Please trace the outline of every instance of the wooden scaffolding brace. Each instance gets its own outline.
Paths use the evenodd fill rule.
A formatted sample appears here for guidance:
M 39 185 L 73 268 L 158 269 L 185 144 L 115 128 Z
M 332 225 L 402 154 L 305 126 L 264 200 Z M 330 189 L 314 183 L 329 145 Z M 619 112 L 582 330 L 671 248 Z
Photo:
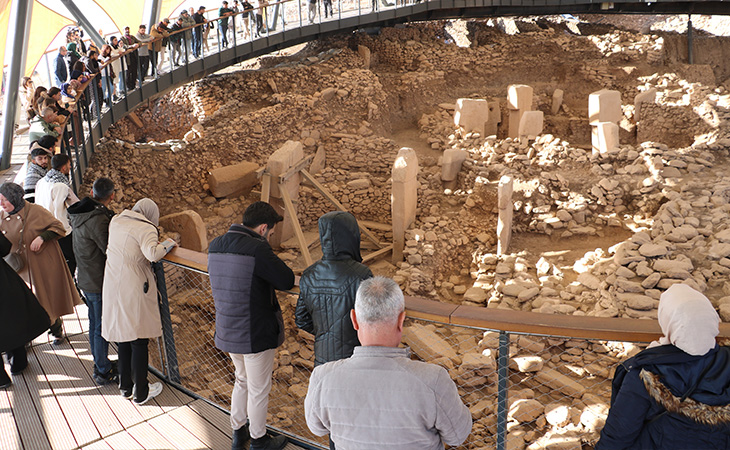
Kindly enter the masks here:
M 261 191 L 261 201 L 269 202 L 272 183 L 277 183 L 286 211 L 292 219 L 296 238 L 307 266 L 312 265 L 313 261 L 300 224 L 289 192 L 282 185 L 290 178 L 299 172 L 307 180 L 328 200 L 340 211 L 348 210 L 336 199 L 328 189 L 319 182 L 305 169 L 314 157 L 310 155 L 299 161 L 275 179 L 265 168 L 260 169 L 258 174 L 261 179 L 262 186 Z M 382 244 L 368 228 L 358 221 L 358 226 L 367 239 L 375 244 L 377 250 L 363 257 L 363 263 L 373 260 L 390 252 L 393 248 L 393 244 Z

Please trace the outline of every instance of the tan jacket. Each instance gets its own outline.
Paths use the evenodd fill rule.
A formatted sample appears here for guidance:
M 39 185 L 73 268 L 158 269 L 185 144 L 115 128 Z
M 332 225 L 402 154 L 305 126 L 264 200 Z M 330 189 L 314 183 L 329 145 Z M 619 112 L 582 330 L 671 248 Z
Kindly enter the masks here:
M 19 244 L 21 231 L 24 220 L 26 224 L 23 234 L 24 248 L 23 253 L 26 263 L 24 268 L 19 274 L 31 287 L 39 301 L 50 317 L 52 321 L 64 315 L 73 313 L 74 307 L 82 302 L 60 248 L 56 240 L 45 242 L 38 252 L 30 251 L 30 245 L 33 240 L 45 231 L 50 230 L 61 236 L 65 236 L 65 230 L 61 222 L 54 218 L 50 212 L 41 206 L 26 202 L 25 206 L 15 214 L 9 216 L 5 211 L 0 211 L 0 230 L 13 244 L 12 252 L 16 252 Z
M 169 32 L 163 30 L 162 32 L 158 31 L 156 27 L 151 30 L 150 34 L 155 40 L 148 44 L 150 50 L 157 52 L 159 52 L 162 50 L 162 46 L 163 38 L 169 36 Z
M 151 264 L 163 258 L 166 253 L 165 247 L 158 241 L 158 229 L 141 214 L 130 210 L 125 210 L 111 220 L 109 227 L 109 236 L 102 294 L 102 336 L 109 342 L 127 342 L 145 338 L 153 338 L 161 336 L 161 321 L 157 298 L 157 286 Z

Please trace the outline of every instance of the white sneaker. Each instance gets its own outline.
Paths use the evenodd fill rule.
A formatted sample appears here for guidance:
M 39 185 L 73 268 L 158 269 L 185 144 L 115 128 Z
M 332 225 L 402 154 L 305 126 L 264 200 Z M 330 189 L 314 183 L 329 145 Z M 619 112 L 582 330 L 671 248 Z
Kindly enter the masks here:
M 156 382 L 149 385 L 149 390 L 147 398 L 141 401 L 134 400 L 134 403 L 138 405 L 142 405 L 157 396 L 162 392 L 163 388 L 162 384 L 160 382 Z

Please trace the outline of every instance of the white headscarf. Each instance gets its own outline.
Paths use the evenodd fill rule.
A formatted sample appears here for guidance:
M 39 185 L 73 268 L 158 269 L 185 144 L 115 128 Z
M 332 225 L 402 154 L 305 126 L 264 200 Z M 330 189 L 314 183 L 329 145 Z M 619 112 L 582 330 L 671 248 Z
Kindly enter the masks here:
M 159 224 L 159 209 L 155 202 L 148 198 L 144 198 L 140 200 L 133 206 L 132 211 L 136 212 L 143 215 L 147 219 L 156 226 L 160 225 Z
M 685 284 L 674 284 L 661 295 L 658 310 L 658 320 L 664 336 L 650 344 L 648 348 L 671 344 L 691 355 L 698 356 L 704 355 L 716 345 L 716 337 L 719 333 L 719 317 L 712 304 L 706 296 Z

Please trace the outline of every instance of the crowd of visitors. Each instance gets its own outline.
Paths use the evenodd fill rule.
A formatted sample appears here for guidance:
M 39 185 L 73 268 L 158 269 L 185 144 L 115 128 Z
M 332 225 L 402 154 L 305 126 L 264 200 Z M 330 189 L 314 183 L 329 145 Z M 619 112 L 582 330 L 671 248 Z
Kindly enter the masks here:
M 115 183 L 105 176 L 96 180 L 89 195 L 79 200 L 71 185 L 71 157 L 55 151 L 67 121 L 78 115 L 75 105 L 82 87 L 97 73 L 93 86 L 110 103 L 120 91 L 136 89 L 138 81 L 161 70 L 168 47 L 174 67 L 183 59 L 202 57 L 209 32 L 217 26 L 223 48 L 229 47 L 229 35 L 238 28 L 248 38 L 266 32 L 268 2 L 223 1 L 216 19 L 206 20 L 204 7 L 184 9 L 172 25 L 165 18 L 148 32 L 143 24 L 133 36 L 128 26 L 121 37 L 112 36 L 101 49 L 85 44 L 78 29 L 71 30 L 54 60 L 54 86 L 48 89 L 23 78 L 20 98 L 29 120 L 30 153 L 22 184 L 0 184 L 0 278 L 5 294 L 0 305 L 0 353 L 6 354 L 12 375 L 27 368 L 26 344 L 47 330 L 56 346 L 64 343 L 63 318 L 84 301 L 89 309 L 89 343 L 93 360 L 93 380 L 100 385 L 117 382 L 121 395 L 141 406 L 163 392 L 162 383 L 148 383 L 149 341 L 163 334 L 154 265 L 177 245 L 172 239 L 159 240 L 159 207 L 147 197 L 117 215 L 109 208 L 115 197 Z M 440 366 L 412 360 L 408 349 L 400 347 L 405 319 L 405 297 L 395 281 L 374 274 L 362 262 L 359 227 L 354 214 L 338 211 L 325 214 L 318 221 L 322 258 L 302 272 L 295 316 L 296 327 L 314 336 L 314 366 L 304 404 L 306 423 L 315 436 L 329 435 L 329 449 L 439 449 L 464 442 L 472 430 L 472 418 L 448 372 Z M 708 297 L 683 284 L 674 284 L 661 295 L 657 317 L 664 336 L 616 368 L 610 411 L 596 449 L 727 448 L 730 436 L 726 411 L 730 402 L 730 349 L 717 345 L 719 317 Z M 276 349 L 284 342 L 284 322 L 276 291 L 294 288 L 294 271 L 275 254 L 268 241 L 284 218 L 267 202 L 249 204 L 241 221 L 209 244 L 208 269 L 215 308 L 215 347 L 229 355 L 235 371 L 231 404 L 232 450 L 283 449 L 288 438 L 267 433 L 266 423 Z M 3 363 L 0 367 L 0 389 L 13 383 Z M 309 0 L 309 20 L 316 18 L 318 0 Z M 116 343 L 118 360 L 109 359 L 109 342 Z M 332 14 L 332 0 L 323 0 L 325 17 Z

